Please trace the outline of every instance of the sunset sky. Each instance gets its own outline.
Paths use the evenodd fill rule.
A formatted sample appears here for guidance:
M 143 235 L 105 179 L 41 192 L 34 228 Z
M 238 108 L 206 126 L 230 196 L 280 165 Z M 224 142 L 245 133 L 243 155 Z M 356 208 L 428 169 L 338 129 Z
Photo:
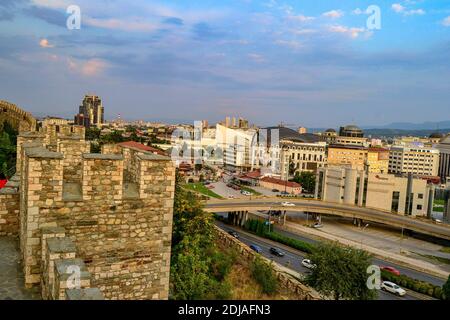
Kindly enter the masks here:
M 85 93 L 99 94 L 103 99 L 107 119 L 113 119 L 120 113 L 122 118 L 184 122 L 205 119 L 212 121 L 222 120 L 226 115 L 242 116 L 257 124 L 268 125 L 284 122 L 312 127 L 335 127 L 348 123 L 370 126 L 400 121 L 416 122 L 450 120 L 450 1 L 442 0 L 403 1 L 273 0 L 186 1 L 112 0 L 0 0 L 0 98 L 16 104 L 38 116 L 48 115 L 73 117 Z M 68 5 L 78 5 L 81 10 L 81 30 L 69 30 L 66 25 Z M 377 5 L 381 10 L 381 30 L 367 30 L 368 5 Z

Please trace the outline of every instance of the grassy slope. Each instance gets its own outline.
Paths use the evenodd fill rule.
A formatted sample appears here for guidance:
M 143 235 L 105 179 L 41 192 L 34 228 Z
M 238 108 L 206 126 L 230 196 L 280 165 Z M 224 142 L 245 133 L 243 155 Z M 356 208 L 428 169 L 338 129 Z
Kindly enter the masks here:
M 189 183 L 184 185 L 185 188 L 194 191 L 199 192 L 213 198 L 222 199 L 224 199 L 222 197 L 211 190 L 209 189 L 201 183 Z

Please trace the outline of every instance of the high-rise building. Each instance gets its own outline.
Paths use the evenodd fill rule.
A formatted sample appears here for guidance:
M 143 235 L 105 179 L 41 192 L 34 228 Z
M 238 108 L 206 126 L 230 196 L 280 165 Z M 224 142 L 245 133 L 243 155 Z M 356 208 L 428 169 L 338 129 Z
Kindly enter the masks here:
M 82 125 L 86 127 L 95 126 L 100 127 L 104 122 L 104 109 L 102 105 L 102 101 L 101 98 L 95 95 L 85 95 L 82 104 L 79 108 L 79 113 L 75 116 L 74 121 L 76 125 Z

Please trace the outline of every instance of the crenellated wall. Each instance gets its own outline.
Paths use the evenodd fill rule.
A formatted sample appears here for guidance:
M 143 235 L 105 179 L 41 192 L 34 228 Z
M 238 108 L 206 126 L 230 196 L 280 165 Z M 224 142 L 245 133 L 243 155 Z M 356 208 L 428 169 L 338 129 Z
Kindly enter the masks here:
M 44 299 L 50 299 L 99 297 L 98 292 L 90 287 L 97 287 L 106 299 L 168 299 L 169 285 L 171 236 L 175 180 L 175 169 L 169 158 L 133 151 L 127 154 L 127 162 L 122 154 L 86 154 L 89 144 L 73 135 L 50 128 L 45 130 L 45 134 L 22 134 L 20 141 L 20 188 L 20 194 L 8 195 L 8 219 L 16 220 L 7 227 L 19 232 L 26 286 L 40 285 Z M 67 277 L 64 268 L 68 262 L 56 262 L 61 259 L 71 261 L 89 274 L 89 284 L 77 291 L 65 291 L 65 284 L 57 282 L 58 277 Z M 74 243 L 69 256 L 49 256 L 50 247 L 43 230 L 63 228 L 65 241 L 60 239 L 56 243 Z M 1 231 L 7 229 L 0 224 Z M 11 209 L 16 203 L 16 210 Z M 57 240 L 51 240 L 50 245 Z

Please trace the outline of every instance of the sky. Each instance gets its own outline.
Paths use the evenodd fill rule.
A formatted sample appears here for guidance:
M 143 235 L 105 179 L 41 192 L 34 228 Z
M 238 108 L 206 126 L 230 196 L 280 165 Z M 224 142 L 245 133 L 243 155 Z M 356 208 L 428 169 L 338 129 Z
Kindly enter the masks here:
M 195 120 L 219 121 L 228 116 L 241 116 L 258 125 L 284 124 L 294 126 L 319 127 L 335 127 L 351 123 L 363 126 L 380 125 L 396 122 L 450 121 L 450 1 L 442 0 L 345 1 L 341 0 L 217 0 L 161 1 L 139 0 L 0 0 L 0 98 L 16 104 L 38 116 L 52 115 L 73 118 L 85 94 L 96 94 L 103 98 L 106 119 L 114 119 L 120 114 L 122 118 L 191 123 Z M 75 4 L 80 10 L 80 29 L 68 28 L 67 22 L 77 21 L 67 8 Z M 374 7 L 379 9 L 379 19 L 368 9 Z

